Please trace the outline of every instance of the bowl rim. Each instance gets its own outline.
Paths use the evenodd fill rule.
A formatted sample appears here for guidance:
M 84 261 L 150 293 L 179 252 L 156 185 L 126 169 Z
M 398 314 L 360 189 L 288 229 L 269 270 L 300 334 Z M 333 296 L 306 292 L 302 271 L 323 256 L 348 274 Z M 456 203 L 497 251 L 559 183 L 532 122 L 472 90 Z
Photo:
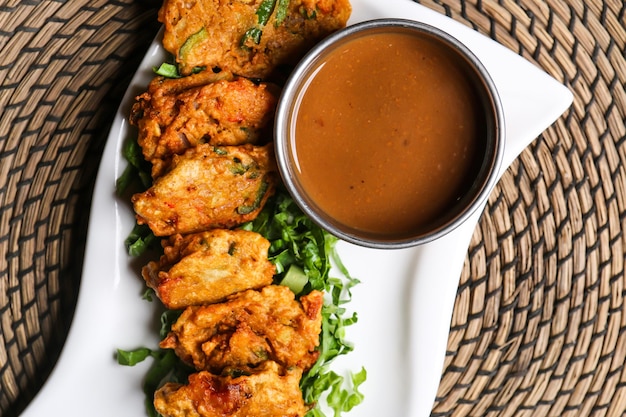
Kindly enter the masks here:
M 446 235 L 460 226 L 485 202 L 498 180 L 504 152 L 505 133 L 503 108 L 497 89 L 487 69 L 473 52 L 458 39 L 441 29 L 423 22 L 399 18 L 382 18 L 364 21 L 348 26 L 333 33 L 314 46 L 298 63 L 288 78 L 281 92 L 277 105 L 275 117 L 273 142 L 279 172 L 287 190 L 301 210 L 319 226 L 338 238 L 357 245 L 377 249 L 401 249 L 429 243 Z M 356 37 L 370 31 L 378 32 L 382 29 L 407 30 L 427 35 L 440 41 L 454 50 L 469 63 L 482 83 L 489 102 L 484 106 L 493 119 L 493 149 L 489 148 L 487 154 L 494 153 L 489 159 L 485 158 L 488 163 L 487 173 L 477 192 L 471 195 L 470 201 L 455 215 L 449 220 L 433 229 L 415 236 L 401 237 L 394 239 L 390 238 L 358 235 L 345 230 L 326 220 L 307 200 L 304 190 L 298 186 L 292 167 L 292 158 L 289 151 L 289 142 L 290 116 L 302 82 L 310 78 L 309 73 L 321 56 L 347 38 Z

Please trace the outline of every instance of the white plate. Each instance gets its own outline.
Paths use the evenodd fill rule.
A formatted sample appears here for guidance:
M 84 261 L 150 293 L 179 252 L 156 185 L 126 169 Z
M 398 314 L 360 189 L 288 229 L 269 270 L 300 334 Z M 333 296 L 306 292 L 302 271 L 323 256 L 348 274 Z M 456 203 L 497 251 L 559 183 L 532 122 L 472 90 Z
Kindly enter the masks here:
M 130 349 L 144 345 L 156 346 L 154 307 L 140 298 L 144 285 L 130 264 L 123 243 L 133 224 L 133 214 L 128 204 L 114 198 L 115 181 L 126 166 L 120 157 L 120 150 L 129 128 L 127 120 L 133 96 L 142 91 L 152 77 L 151 68 L 164 60 L 164 54 L 157 41 L 152 45 L 130 87 L 116 116 L 105 150 L 95 188 L 83 274 L 75 316 L 62 354 L 47 382 L 22 415 L 29 417 L 49 415 L 107 417 L 144 416 L 144 395 L 140 387 L 150 361 L 134 367 L 119 366 L 113 357 L 117 348 Z M 449 235 L 422 247 L 395 251 L 372 250 L 340 242 L 339 251 L 349 271 L 363 282 L 354 289 L 351 308 L 359 313 L 359 322 L 349 329 L 348 336 L 355 344 L 357 350 L 335 362 L 335 370 L 367 368 L 369 378 L 362 388 L 366 401 L 351 412 L 349 416 L 427 416 L 431 411 L 441 375 L 458 282 L 470 239 L 481 213 L 478 212 L 466 223 Z M 486 37 L 446 17 L 407 0 L 353 0 L 352 23 L 374 18 L 399 17 L 422 21 L 443 29 L 459 39 L 475 53 L 489 71 L 500 94 L 505 114 L 506 151 L 501 174 L 526 146 L 561 115 L 571 105 L 572 95 L 568 90 L 530 63 Z

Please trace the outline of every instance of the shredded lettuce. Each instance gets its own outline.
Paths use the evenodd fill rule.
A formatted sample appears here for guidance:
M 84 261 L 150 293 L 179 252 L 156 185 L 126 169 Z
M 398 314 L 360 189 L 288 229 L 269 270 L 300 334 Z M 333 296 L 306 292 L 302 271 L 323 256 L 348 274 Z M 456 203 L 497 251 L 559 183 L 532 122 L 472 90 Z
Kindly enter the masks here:
M 124 171 L 116 181 L 116 194 L 122 197 L 125 193 L 134 191 L 133 187 L 142 190 L 149 188 L 152 183 L 152 179 L 150 173 L 150 164 L 143 158 L 142 150 L 137 141 L 129 138 L 122 145 L 122 155 L 128 163 Z
M 160 415 L 156 410 L 153 403 L 154 395 L 157 389 L 166 382 L 186 383 L 188 377 L 194 370 L 179 359 L 173 350 L 169 349 L 152 349 L 145 347 L 140 347 L 133 350 L 129 350 L 117 349 L 116 356 L 117 360 L 120 365 L 133 366 L 149 358 L 154 359 L 144 379 L 143 389 L 145 396 L 144 402 L 146 411 L 149 417 L 159 417 Z M 161 313 L 161 325 L 159 334 L 161 338 L 165 337 L 172 325 L 181 313 L 180 311 L 166 310 Z M 143 298 L 152 302 L 153 297 L 151 297 L 152 290 L 148 290 Z
M 151 357 L 153 362 L 145 377 L 143 389 L 145 396 L 145 406 L 148 416 L 153 417 L 157 417 L 160 415 L 156 410 L 153 404 L 154 393 L 163 383 L 168 382 L 186 383 L 188 375 L 194 371 L 186 365 L 178 358 L 173 350 L 158 349 L 156 350 L 142 347 L 130 351 L 119 349 L 117 351 L 117 360 L 120 365 L 133 366 Z
M 155 249 L 158 245 L 158 240 L 147 225 L 138 225 L 136 224 L 125 240 L 125 246 L 130 256 L 137 257 L 145 253 L 151 249 Z
M 327 402 L 336 417 L 350 410 L 362 401 L 363 397 L 358 388 L 366 379 L 366 369 L 350 374 L 350 384 L 345 384 L 345 378 L 330 369 L 331 362 L 337 357 L 353 351 L 354 347 L 346 338 L 346 328 L 357 322 L 357 313 L 348 315 L 344 306 L 351 300 L 351 290 L 360 281 L 351 276 L 341 261 L 335 247 L 338 239 L 318 226 L 302 212 L 287 192 L 280 190 L 267 204 L 265 208 L 255 220 L 243 226 L 244 229 L 258 232 L 270 241 L 269 258 L 277 267 L 276 283 L 280 283 L 294 265 L 303 271 L 308 280 L 298 295 L 303 295 L 315 289 L 325 292 L 328 296 L 322 310 L 322 331 L 320 337 L 320 355 L 315 365 L 303 376 L 300 385 L 306 404 L 316 404 L 306 417 L 324 417 L 319 401 L 326 392 Z M 333 263 L 343 277 L 339 278 L 330 276 Z
M 116 194 L 121 197 L 136 192 L 144 191 L 150 187 L 152 183 L 150 171 L 150 164 L 144 159 L 141 148 L 135 140 L 129 138 L 122 144 L 122 155 L 127 162 L 127 165 L 121 176 L 116 181 Z M 158 246 L 158 240 L 154 235 L 147 225 L 138 225 L 136 224 L 125 240 L 125 246 L 130 256 L 136 257 L 141 255 L 149 250 Z

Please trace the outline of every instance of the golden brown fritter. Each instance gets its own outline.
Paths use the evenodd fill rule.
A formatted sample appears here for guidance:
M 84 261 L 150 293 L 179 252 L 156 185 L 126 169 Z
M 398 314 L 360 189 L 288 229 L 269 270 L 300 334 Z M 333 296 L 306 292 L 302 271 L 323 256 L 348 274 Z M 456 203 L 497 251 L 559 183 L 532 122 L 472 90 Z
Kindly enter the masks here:
M 199 0 L 191 2 L 184 0 L 165 0 L 159 12 L 159 19 L 165 26 L 163 41 L 164 48 L 174 55 L 182 73 L 189 74 L 194 68 L 203 67 L 210 69 L 217 67 L 246 77 L 266 78 L 281 64 L 294 64 L 317 42 L 331 33 L 345 26 L 351 12 L 350 0 L 290 0 L 286 16 L 279 16 L 279 8 L 275 7 L 269 19 L 264 25 L 259 23 L 262 12 L 257 13 L 263 0 Z
M 148 224 L 155 236 L 170 236 L 176 234 L 187 234 L 209 230 L 215 228 L 230 228 L 255 219 L 269 197 L 274 191 L 277 179 L 275 163 L 271 144 L 260 147 L 250 145 L 215 147 L 209 144 L 202 144 L 188 150 L 182 155 L 175 155 L 172 161 L 171 170 L 155 180 L 154 184 L 146 192 L 135 194 L 132 198 L 138 224 Z
M 218 373 L 227 368 L 255 367 L 268 360 L 274 361 L 288 368 L 295 367 L 307 370 L 314 364 L 319 355 L 317 349 L 321 329 L 323 294 L 317 290 L 301 297 L 299 303 L 288 286 L 270 285 L 259 291 L 251 290 L 236 294 L 223 303 L 187 308 L 172 327 L 170 333 L 159 345 L 163 348 L 174 349 L 176 354 L 185 362 L 200 370 L 208 370 Z
M 191 306 L 218 302 L 233 294 L 244 290 L 261 288 L 272 283 L 275 267 L 267 258 L 270 242 L 258 233 L 242 230 L 215 229 L 210 231 L 185 236 L 175 235 L 164 241 L 164 253 L 159 262 L 149 262 L 142 270 L 142 274 L 148 286 L 154 289 L 158 297 L 168 309 L 179 309 Z
M 204 371 L 190 375 L 187 385 L 168 383 L 155 392 L 154 404 L 157 411 L 164 417 L 293 417 L 304 416 L 308 410 L 304 403 L 299 386 L 302 371 L 296 368 L 285 370 L 276 363 L 268 361 L 247 375 L 220 376 Z
M 155 178 L 162 174 L 173 156 L 201 143 L 216 145 L 264 144 L 271 136 L 271 122 L 273 118 L 277 99 L 278 87 L 265 84 L 256 84 L 245 78 L 234 78 L 228 73 L 203 72 L 192 76 L 175 79 L 167 79 L 159 76 L 151 82 L 146 92 L 137 97 L 132 109 L 131 123 L 138 127 L 138 142 L 142 149 L 145 159 L 152 164 L 152 176 Z

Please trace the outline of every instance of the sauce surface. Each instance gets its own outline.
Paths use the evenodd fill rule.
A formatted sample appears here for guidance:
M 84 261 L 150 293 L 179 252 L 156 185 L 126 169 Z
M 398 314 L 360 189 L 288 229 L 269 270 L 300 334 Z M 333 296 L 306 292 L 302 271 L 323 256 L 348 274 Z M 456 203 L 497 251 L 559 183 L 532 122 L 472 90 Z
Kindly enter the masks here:
M 468 189 L 475 174 L 480 154 L 479 135 L 485 120 L 477 98 L 461 65 L 453 55 L 430 40 L 404 33 L 382 33 L 354 39 L 331 53 L 317 69 L 307 89 L 302 93 L 291 140 L 300 183 L 315 203 L 338 222 L 373 235 L 400 236 L 421 231 L 441 218 Z

